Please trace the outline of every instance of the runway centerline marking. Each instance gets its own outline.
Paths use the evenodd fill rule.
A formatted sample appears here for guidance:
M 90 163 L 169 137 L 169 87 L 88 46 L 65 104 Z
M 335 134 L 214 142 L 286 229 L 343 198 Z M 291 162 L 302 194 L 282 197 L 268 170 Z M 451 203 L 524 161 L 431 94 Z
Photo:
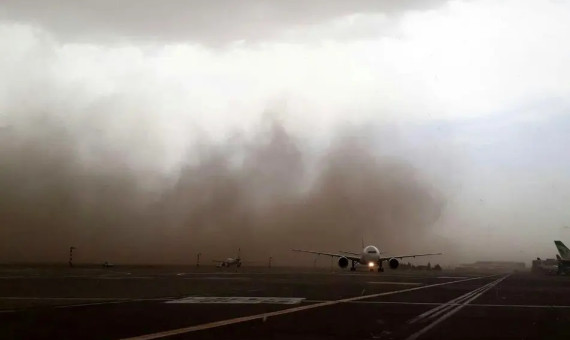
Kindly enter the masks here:
M 330 301 L 308 305 L 285 309 L 277 311 L 259 314 L 212 322 L 204 324 L 186 327 L 165 331 L 132 337 L 122 339 L 125 340 L 146 340 L 163 338 L 192 332 L 210 329 L 234 324 L 283 315 L 323 307 L 354 301 L 367 299 L 413 291 L 452 284 L 497 276 L 497 274 L 483 277 L 477 277 L 434 284 L 423 286 L 399 290 L 360 296 Z
M 410 336 L 405 340 L 413 340 L 417 339 L 424 334 L 430 330 L 462 309 L 472 301 L 476 299 L 489 290 L 497 285 L 509 276 L 510 274 L 503 276 L 496 280 L 486 285 L 468 293 L 458 298 L 451 300 L 454 301 L 458 300 L 461 301 L 458 306 L 448 308 L 447 305 L 442 305 L 444 306 L 443 310 L 439 307 L 434 308 L 435 313 L 430 313 L 430 311 L 422 314 L 429 319 L 434 317 L 441 313 L 445 313 L 437 319 L 433 321 L 426 326 Z

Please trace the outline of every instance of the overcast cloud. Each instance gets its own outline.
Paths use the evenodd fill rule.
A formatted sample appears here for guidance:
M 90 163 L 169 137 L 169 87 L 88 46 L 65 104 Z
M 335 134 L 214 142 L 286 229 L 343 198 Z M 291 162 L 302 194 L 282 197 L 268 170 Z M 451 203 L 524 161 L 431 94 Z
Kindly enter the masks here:
M 355 15 L 380 15 L 384 17 L 398 17 L 409 11 L 436 8 L 445 2 L 440 0 L 413 0 L 391 1 L 357 0 L 352 1 L 332 0 L 318 0 L 309 2 L 300 0 L 283 1 L 273 0 L 246 0 L 242 1 L 220 0 L 213 1 L 203 0 L 186 1 L 182 0 L 171 0 L 167 1 L 149 0 L 134 1 L 90 0 L 80 2 L 69 0 L 51 0 L 39 2 L 31 0 L 6 0 L 0 6 L 0 19 L 39 25 L 55 34 L 61 39 L 68 42 L 113 42 L 129 40 L 153 40 L 169 43 L 193 41 L 209 45 L 245 40 L 250 42 L 265 41 L 278 38 L 288 30 L 301 29 Z M 362 32 L 366 36 L 383 33 L 372 28 Z
M 570 239 L 568 213 L 564 206 L 570 187 L 569 119 L 570 97 L 570 3 L 563 1 L 331 1 L 155 2 L 151 1 L 91 2 L 59 1 L 3 1 L 0 5 L 0 123 L 3 142 L 3 154 L 24 181 L 22 169 L 37 168 L 36 157 L 74 165 L 63 172 L 75 173 L 77 164 L 99 179 L 115 173 L 123 185 L 152 190 L 173 182 L 191 164 L 210 170 L 197 149 L 213 147 L 226 165 L 236 163 L 235 154 L 255 156 L 257 151 L 223 152 L 237 140 L 263 151 L 266 121 L 278 122 L 300 151 L 299 182 L 313 189 L 312 199 L 326 212 L 338 210 L 314 192 L 325 192 L 329 171 L 318 172 L 319 159 L 325 158 L 326 169 L 341 169 L 326 156 L 342 149 L 343 134 L 350 134 L 367 146 L 358 149 L 381 160 L 378 169 L 368 169 L 369 181 L 390 176 L 393 162 L 414 169 L 414 174 L 377 187 L 373 194 L 354 194 L 354 202 L 364 202 L 373 197 L 397 197 L 407 203 L 412 196 L 427 197 L 404 209 L 421 211 L 413 221 L 379 222 L 366 207 L 354 220 L 369 226 L 358 229 L 348 215 L 337 218 L 349 229 L 335 234 L 338 243 L 309 238 L 307 247 L 358 245 L 362 233 L 372 234 L 373 242 L 394 252 L 413 251 L 430 240 L 452 255 L 446 261 L 472 260 L 483 257 L 527 260 L 535 256 L 553 256 L 552 239 Z M 181 234 L 173 232 L 162 241 L 178 250 L 165 255 L 165 261 L 182 261 L 186 252 L 198 251 L 195 243 L 174 244 Z M 12 247 L 0 257 L 15 261 L 22 255 L 15 249 L 29 238 L 12 227 L 6 234 Z M 89 233 L 61 231 L 52 248 L 59 249 L 76 239 L 89 240 L 93 226 L 84 226 Z M 412 224 L 422 225 L 422 240 L 400 244 L 390 232 L 415 230 Z M 199 227 L 188 226 L 183 207 L 176 207 L 168 223 L 190 234 Z M 127 226 L 151 199 L 136 191 L 120 195 L 145 197 L 122 218 Z M 244 207 L 252 222 L 240 224 L 233 230 L 257 230 L 263 218 Z M 400 196 L 387 188 L 412 177 L 419 182 Z M 293 207 L 288 217 L 311 224 L 320 219 Z M 144 242 L 137 242 L 138 250 L 122 257 L 134 261 L 154 232 L 145 231 Z M 83 217 L 63 216 L 73 228 L 81 230 Z M 44 144 L 24 159 L 20 158 L 25 145 Z M 217 253 L 236 246 L 231 239 L 217 238 L 223 247 Z M 286 219 L 272 210 L 264 210 L 267 219 Z M 292 230 L 291 224 L 279 222 L 275 230 Z M 97 235 L 110 238 L 113 223 Z M 14 173 L 1 179 L 5 186 L 13 180 Z M 342 176 L 358 176 L 358 171 L 345 170 Z M 205 242 L 213 235 L 203 232 L 198 237 Z M 21 219 L 10 218 L 14 225 L 26 225 Z M 238 191 L 241 198 L 259 194 Z M 103 256 L 94 248 L 91 260 Z M 242 172 L 231 183 L 242 183 Z M 128 239 L 129 232 L 113 231 Z M 111 208 L 120 210 L 126 199 Z M 272 181 L 285 180 L 282 173 Z M 40 218 L 28 223 L 41 225 Z

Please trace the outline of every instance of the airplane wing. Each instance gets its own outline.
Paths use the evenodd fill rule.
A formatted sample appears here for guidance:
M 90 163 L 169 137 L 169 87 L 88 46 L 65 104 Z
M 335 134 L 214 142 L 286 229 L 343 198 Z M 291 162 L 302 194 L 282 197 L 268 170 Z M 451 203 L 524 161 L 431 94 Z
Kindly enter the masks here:
M 380 261 L 385 261 L 390 259 L 393 258 L 401 259 L 406 258 L 412 258 L 425 256 L 438 255 L 442 255 L 442 253 L 427 253 L 425 254 L 418 254 L 408 255 L 396 256 L 382 257 L 381 256 Z
M 358 255 L 358 257 L 353 255 L 339 254 L 323 252 L 312 251 L 306 250 L 296 249 L 292 249 L 292 251 L 309 253 L 313 254 L 330 256 L 333 257 L 345 257 L 350 260 L 355 261 L 360 261 L 360 257 Z
M 360 256 L 361 254 L 355 252 L 343 251 L 342 250 L 338 252 L 341 252 L 339 253 L 354 255 L 356 256 Z
M 342 251 L 342 250 L 338 252 L 345 254 L 349 254 L 357 256 L 361 256 L 361 253 L 352 252 L 344 251 Z M 379 254 L 384 254 L 384 252 L 379 252 Z

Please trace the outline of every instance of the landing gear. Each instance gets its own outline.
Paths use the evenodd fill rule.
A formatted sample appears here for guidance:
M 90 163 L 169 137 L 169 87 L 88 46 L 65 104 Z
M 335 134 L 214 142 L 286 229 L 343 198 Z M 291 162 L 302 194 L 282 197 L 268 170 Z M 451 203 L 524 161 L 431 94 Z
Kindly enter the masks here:
M 378 272 L 384 272 L 384 269 L 382 265 L 382 261 L 379 261 L 378 264 Z
M 352 261 L 352 265 L 350 269 L 350 271 L 355 271 L 356 270 L 355 265 L 355 261 Z

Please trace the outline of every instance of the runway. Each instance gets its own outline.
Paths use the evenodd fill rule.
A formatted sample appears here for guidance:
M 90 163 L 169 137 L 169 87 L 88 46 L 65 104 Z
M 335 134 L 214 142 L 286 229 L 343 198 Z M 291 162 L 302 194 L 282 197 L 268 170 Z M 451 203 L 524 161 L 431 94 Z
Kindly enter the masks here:
M 213 268 L 154 268 L 43 268 L 0 269 L 0 339 L 192 339 L 430 339 L 568 339 L 570 335 L 570 277 L 538 276 L 527 273 L 503 273 L 487 274 L 446 272 L 392 271 L 381 273 L 297 269 L 261 268 L 219 269 Z

